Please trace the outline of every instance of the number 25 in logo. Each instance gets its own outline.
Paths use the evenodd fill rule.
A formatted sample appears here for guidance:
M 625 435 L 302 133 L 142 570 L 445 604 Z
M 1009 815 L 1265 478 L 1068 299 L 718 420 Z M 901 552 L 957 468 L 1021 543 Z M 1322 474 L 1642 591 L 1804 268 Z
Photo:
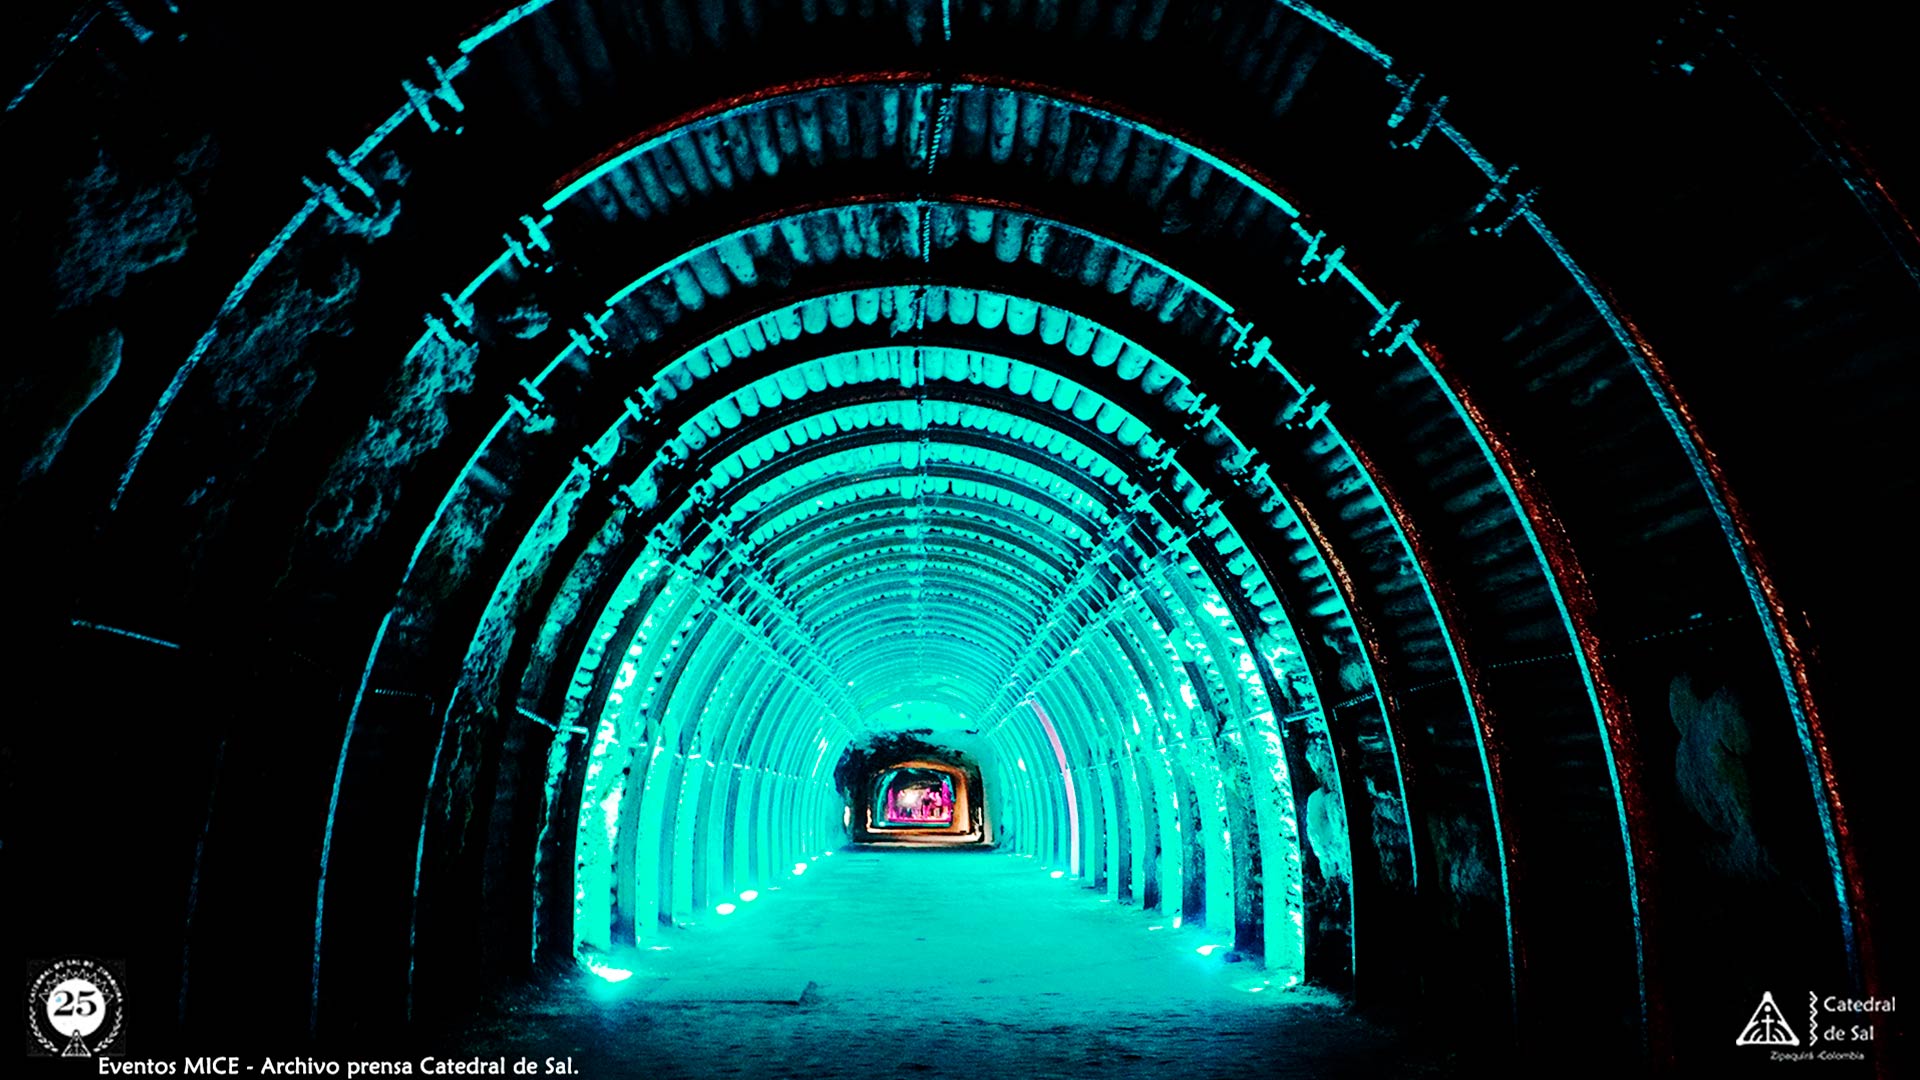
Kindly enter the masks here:
M 122 993 L 116 978 L 105 966 L 88 960 L 64 960 L 47 965 L 33 982 L 28 991 L 29 1025 L 41 1056 L 90 1057 L 116 1050 L 123 1022 Z

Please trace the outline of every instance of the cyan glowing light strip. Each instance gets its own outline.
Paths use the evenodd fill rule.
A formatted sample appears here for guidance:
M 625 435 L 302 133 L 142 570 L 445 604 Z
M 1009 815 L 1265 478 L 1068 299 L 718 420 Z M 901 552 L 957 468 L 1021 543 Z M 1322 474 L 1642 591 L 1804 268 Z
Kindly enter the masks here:
M 409 581 L 430 541 L 438 531 L 442 520 L 454 502 L 466 488 L 467 479 L 515 415 L 510 409 L 503 412 L 479 443 L 437 506 L 434 514 L 416 542 L 401 580 L 402 589 Z
M 1294 0 L 1274 0 L 1281 6 L 1293 11 L 1338 37 L 1385 67 L 1392 67 L 1392 58 L 1343 24 L 1310 5 Z
M 551 0 L 530 0 L 510 9 L 475 34 L 460 42 L 458 48 L 463 53 L 469 53 L 495 36 L 522 20 L 548 6 Z
M 428 832 L 433 810 L 433 792 L 438 782 L 441 759 L 459 690 L 457 684 L 443 713 L 441 725 L 430 767 L 427 796 L 424 800 L 417 843 L 409 917 L 409 941 L 406 1014 L 410 1022 L 413 1015 L 420 886 L 425 859 Z
M 84 4 L 71 16 L 67 25 L 55 38 L 51 48 L 19 90 L 10 100 L 5 109 L 5 113 L 11 113 L 24 101 L 38 84 L 61 58 L 72 44 L 85 34 L 99 14 L 97 7 L 91 4 Z
M 172 650 L 181 650 L 182 645 L 141 633 L 73 617 L 69 623 L 76 628 L 92 630 L 146 643 Z
M 316 196 L 308 199 L 260 254 L 224 300 L 215 317 L 162 393 L 136 441 L 136 445 L 117 482 L 114 494 L 109 503 L 109 512 L 116 511 L 155 435 L 190 376 L 217 336 L 223 320 L 235 310 L 260 275 L 297 231 L 320 206 L 320 199 Z
M 1069 819 L 1070 872 L 1076 878 L 1081 874 L 1080 816 L 1077 795 L 1072 772 L 1060 737 L 1046 711 L 1037 700 L 1030 698 L 1027 702 L 1043 727 L 1051 744 L 1065 789 Z
M 227 741 L 223 735 L 216 746 L 207 799 L 196 838 L 182 926 L 180 985 L 177 1009 L 177 1022 L 184 1026 L 187 1014 L 189 983 L 192 970 L 191 953 L 194 938 L 193 925 L 197 912 L 202 872 L 205 861 L 205 852 L 219 793 L 220 781 L 224 769 Z
M 343 733 L 328 803 L 317 879 L 310 995 L 309 1032 L 318 1030 L 322 946 L 324 930 L 324 909 L 333 836 L 350 746 L 361 707 L 367 694 L 369 682 L 392 619 L 398 609 L 397 605 L 389 608 L 383 617 L 370 648 Z
M 590 734 L 586 729 L 577 725 L 562 725 L 537 715 L 523 706 L 516 705 L 515 710 L 521 716 L 536 723 L 557 734 L 563 733 L 583 735 Z

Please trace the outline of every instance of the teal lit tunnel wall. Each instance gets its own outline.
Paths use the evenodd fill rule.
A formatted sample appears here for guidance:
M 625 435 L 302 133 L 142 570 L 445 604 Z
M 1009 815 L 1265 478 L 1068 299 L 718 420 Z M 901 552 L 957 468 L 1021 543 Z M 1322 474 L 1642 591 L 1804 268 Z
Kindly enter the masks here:
M 1303 952 L 1299 833 L 1282 726 L 1328 736 L 1298 645 L 1272 588 L 1218 510 L 1203 516 L 1205 489 L 1168 458 L 1157 477 L 1147 471 L 1167 443 L 1118 405 L 1035 364 L 988 352 L 927 343 L 836 352 L 784 369 L 776 357 L 791 348 L 819 357 L 814 339 L 875 324 L 895 333 L 968 324 L 1041 339 L 1044 316 L 1065 355 L 1070 320 L 1089 371 L 1099 370 L 1096 340 L 1118 371 L 1172 370 L 1101 326 L 1001 293 L 945 287 L 837 292 L 756 319 L 769 374 L 684 421 L 655 466 L 708 455 L 686 503 L 663 526 L 690 554 L 668 562 L 649 544 L 604 612 L 599 635 L 621 667 L 597 713 L 582 803 L 584 894 L 576 910 L 595 945 L 633 939 L 611 867 L 638 865 L 641 927 L 662 916 L 704 905 L 709 879 L 728 896 L 762 798 L 737 786 L 802 784 L 800 831 L 760 873 L 820 844 L 812 822 L 841 812 L 832 765 L 863 733 L 930 723 L 972 742 L 1001 804 L 998 827 L 1008 845 L 1056 860 L 1122 897 L 1180 895 L 1181 852 L 1191 846 L 1188 875 L 1214 865 L 1213 920 L 1231 921 L 1241 945 L 1298 975 Z M 659 387 L 719 378 L 740 359 L 713 339 L 666 368 Z M 1249 623 L 1238 623 L 1207 571 L 1240 554 L 1229 582 Z M 1323 831 L 1318 864 L 1337 869 L 1349 861 L 1343 832 Z M 658 872 L 620 840 L 661 836 Z M 694 831 L 702 817 L 725 858 L 708 857 Z M 714 592 L 739 597 L 732 621 L 715 618 Z M 645 470 L 627 493 L 673 490 Z M 881 221 L 901 231 L 921 220 L 893 209 Z M 636 820 L 622 810 L 624 793 L 645 790 Z M 950 243 L 962 243 L 960 213 L 944 217 Z M 1211 546 L 1196 555 L 1183 524 Z M 1279 715 L 1269 702 L 1270 685 L 1288 703 Z M 1182 842 L 1182 819 L 1202 834 Z M 712 798 L 704 815 L 687 801 Z
M 45 257 L 17 317 L 40 341 L 6 398 L 26 556 L 19 682 L 37 715 L 85 716 L 98 791 L 72 826 L 117 854 L 96 861 L 44 828 L 5 844 L 20 871 L 79 882 L 76 923 L 114 936 L 177 1001 L 168 1030 L 191 1035 L 246 1019 L 248 1031 L 337 1038 L 442 1020 L 501 981 L 624 958 L 847 843 L 860 799 L 835 774 L 872 740 L 909 735 L 978 764 L 987 838 L 1113 899 L 1221 930 L 1239 954 L 1289 978 L 1527 1038 L 1671 1063 L 1710 1043 L 1771 977 L 1865 993 L 1887 984 L 1890 839 L 1876 676 L 1891 659 L 1832 527 L 1912 488 L 1905 471 L 1837 467 L 1808 431 L 1848 430 L 1856 461 L 1895 460 L 1913 381 L 1915 247 L 1888 187 L 1761 58 L 1770 39 L 1636 9 L 1578 35 L 1410 15 L 1378 25 L 1290 0 L 1207 4 L 585 0 L 318 13 L 295 44 L 221 5 L 127 3 L 45 32 L 0 136 L 33 166 L 9 176 L 14 248 Z M 14 761 L 70 756 L 57 727 L 17 733 Z M 123 871 L 164 896 L 130 917 L 104 897 Z M 24 804 L 61 801 L 57 778 L 25 778 Z M 106 670 L 131 690 L 77 702 Z

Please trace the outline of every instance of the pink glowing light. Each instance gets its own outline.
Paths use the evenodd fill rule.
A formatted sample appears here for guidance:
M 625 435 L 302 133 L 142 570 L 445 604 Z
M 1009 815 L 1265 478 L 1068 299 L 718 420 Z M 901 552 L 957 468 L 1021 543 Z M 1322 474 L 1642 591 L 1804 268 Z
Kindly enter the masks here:
M 943 776 L 938 786 L 926 784 L 903 784 L 889 788 L 886 795 L 885 820 L 890 824 L 949 824 L 953 821 L 954 803 L 951 780 Z
M 1080 828 L 1076 791 L 1062 743 L 1049 716 L 1037 700 L 1029 700 L 1029 704 L 1045 730 L 1051 744 L 1065 788 L 1070 826 L 1070 866 L 1072 874 L 1077 877 L 1081 871 Z

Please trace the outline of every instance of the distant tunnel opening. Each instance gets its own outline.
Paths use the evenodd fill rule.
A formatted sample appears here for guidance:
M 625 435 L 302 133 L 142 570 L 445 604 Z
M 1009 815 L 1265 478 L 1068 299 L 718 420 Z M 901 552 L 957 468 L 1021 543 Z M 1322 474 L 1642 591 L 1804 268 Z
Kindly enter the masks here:
M 960 785 L 958 797 L 953 776 L 945 771 L 913 763 L 904 763 L 873 778 L 871 789 L 873 797 L 869 804 L 866 822 L 868 829 L 951 829 L 957 821 L 966 822 L 964 784 Z
M 849 832 L 852 842 L 867 845 L 942 846 L 991 844 L 991 808 L 978 765 L 971 755 L 937 746 L 908 734 L 872 738 L 864 747 L 849 748 L 835 774 L 849 782 L 845 793 L 850 807 Z

